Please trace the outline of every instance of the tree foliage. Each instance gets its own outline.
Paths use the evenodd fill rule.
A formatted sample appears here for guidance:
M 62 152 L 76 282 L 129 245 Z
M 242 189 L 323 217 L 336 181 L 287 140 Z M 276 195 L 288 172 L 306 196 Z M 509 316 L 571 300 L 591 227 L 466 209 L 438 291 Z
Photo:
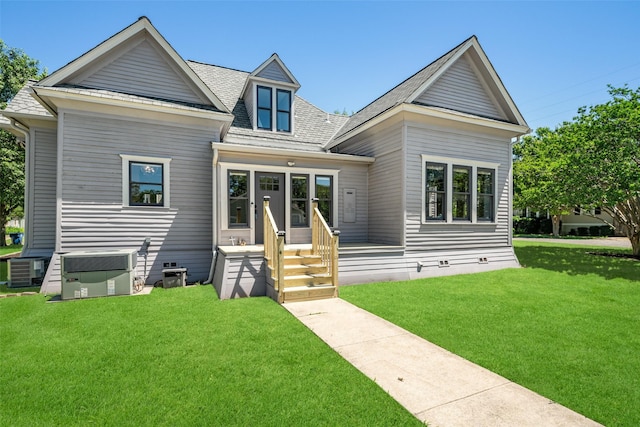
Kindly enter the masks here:
M 529 208 L 541 211 L 548 211 L 552 218 L 554 236 L 559 236 L 560 220 L 561 215 L 566 213 L 575 204 L 573 193 L 567 185 L 566 181 L 558 178 L 566 174 L 571 165 L 567 163 L 567 158 L 564 154 L 565 147 L 559 131 L 553 131 L 548 128 L 539 128 L 534 135 L 527 135 L 514 145 L 514 205 L 522 209 Z
M 633 90 L 627 87 L 619 88 L 610 87 L 609 92 L 612 99 L 603 104 L 581 108 L 573 121 L 564 123 L 554 130 L 538 129 L 536 135 L 524 138 L 522 142 L 515 145 L 514 178 L 517 206 L 527 206 L 559 213 L 578 205 L 584 208 L 600 207 L 612 217 L 631 241 L 634 255 L 640 256 L 640 88 Z
M 24 187 L 25 183 L 24 166 L 25 156 L 24 147 L 17 142 L 15 135 L 0 129 L 0 246 L 6 246 L 5 225 L 15 211 L 24 204 Z M 29 79 L 40 79 L 46 75 L 46 70 L 40 71 L 38 61 L 27 56 L 22 50 L 8 47 L 0 38 L 0 109 L 4 109 L 9 101 L 13 98 Z

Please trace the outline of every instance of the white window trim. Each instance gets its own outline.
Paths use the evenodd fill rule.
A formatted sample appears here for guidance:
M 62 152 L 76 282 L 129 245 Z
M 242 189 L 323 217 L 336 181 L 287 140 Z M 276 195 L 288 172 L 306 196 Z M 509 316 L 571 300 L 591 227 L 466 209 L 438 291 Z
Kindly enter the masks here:
M 295 90 L 290 87 L 282 85 L 275 85 L 270 82 L 262 81 L 252 82 L 252 93 L 253 107 L 252 118 L 253 130 L 259 132 L 286 134 L 294 135 L 295 129 Z M 271 89 L 271 129 L 264 129 L 258 128 L 258 102 L 257 98 L 258 86 Z M 290 92 L 291 96 L 290 119 L 290 131 L 277 131 L 277 90 L 284 90 Z
M 170 163 L 173 158 L 163 157 L 156 157 L 124 154 L 120 154 L 122 161 L 122 203 L 123 207 L 127 207 L 147 209 L 157 209 L 170 208 Z M 131 206 L 129 203 L 129 191 L 130 172 L 129 165 L 131 161 L 138 162 L 158 163 L 163 165 L 163 206 Z
M 332 227 L 338 229 L 339 221 L 338 196 L 339 180 L 338 182 L 339 170 L 314 168 L 273 166 L 237 163 L 219 162 L 220 172 L 220 190 L 225 196 L 220 198 L 220 227 L 222 231 L 250 230 L 252 240 L 247 244 L 255 244 L 255 216 L 252 211 L 259 202 L 258 208 L 262 207 L 262 201 L 255 200 L 255 171 L 266 172 L 283 173 L 285 177 L 285 230 L 287 235 L 291 235 L 291 230 L 302 230 L 311 228 L 311 220 L 307 227 L 291 226 L 290 210 L 291 200 L 291 174 L 303 174 L 309 176 L 309 189 L 308 193 L 309 201 L 316 197 L 315 190 L 315 175 L 332 176 L 333 215 L 334 223 Z M 249 175 L 249 185 L 250 191 L 249 200 L 250 218 L 248 227 L 230 227 L 228 219 L 228 174 L 229 170 L 238 171 L 247 171 Z
M 421 210 L 421 223 L 430 225 L 441 224 L 487 224 L 494 225 L 497 223 L 498 205 L 498 169 L 500 164 L 496 163 L 465 159 L 437 156 L 422 154 L 421 157 L 422 164 L 421 169 L 422 173 L 421 184 L 421 199 L 422 203 Z M 445 215 L 445 221 L 427 220 L 426 203 L 426 162 L 437 163 L 446 165 L 446 202 Z M 452 207 L 453 195 L 453 165 L 459 166 L 471 167 L 471 220 L 453 220 L 453 211 Z M 494 171 L 494 198 L 493 221 L 477 220 L 477 172 L 478 168 L 483 169 L 489 169 Z

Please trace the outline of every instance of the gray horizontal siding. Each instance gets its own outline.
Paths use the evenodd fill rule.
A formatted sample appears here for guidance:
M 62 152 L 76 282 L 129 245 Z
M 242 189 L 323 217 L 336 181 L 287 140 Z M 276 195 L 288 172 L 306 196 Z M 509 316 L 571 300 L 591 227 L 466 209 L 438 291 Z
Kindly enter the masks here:
M 169 64 L 168 60 L 153 47 L 149 41 L 144 41 L 127 52 L 92 75 L 79 82 L 83 86 L 146 96 L 203 104 L 205 100 L 195 94 L 181 75 Z
M 407 210 L 406 214 L 407 226 L 406 242 L 408 251 L 422 251 L 479 248 L 507 246 L 509 234 L 509 183 L 510 141 L 479 134 L 469 134 L 442 129 L 409 126 L 407 128 L 407 148 L 406 171 L 407 193 Z M 421 224 L 421 218 L 423 198 L 422 177 L 422 154 L 455 158 L 464 160 L 500 163 L 497 174 L 498 190 L 497 196 L 499 201 L 497 213 L 497 221 L 495 225 L 462 223 L 442 224 Z
M 33 160 L 33 195 L 31 210 L 32 219 L 31 242 L 27 242 L 32 249 L 51 249 L 55 248 L 56 218 L 56 213 L 57 137 L 55 129 L 36 129 L 33 144 L 34 153 Z
M 265 264 L 262 253 L 242 256 L 228 256 L 222 252 L 218 252 L 215 267 L 213 285 L 221 299 L 228 299 L 252 296 L 266 296 Z
M 189 269 L 189 281 L 201 281 L 207 278 L 211 262 L 212 232 L 212 154 L 209 141 L 216 139 L 212 131 L 153 123 L 138 122 L 68 113 L 64 115 L 63 191 L 61 229 L 61 251 L 127 248 L 139 249 L 147 236 L 151 238 L 148 263 L 148 279 L 153 281 L 161 279 L 162 262 L 174 261 Z M 122 160 L 119 154 L 130 154 L 171 158 L 169 183 L 170 193 L 170 208 L 123 207 L 122 180 Z
M 402 188 L 402 181 L 403 177 L 402 168 L 403 163 L 402 156 L 402 124 L 398 123 L 385 128 L 384 124 L 360 135 L 339 147 L 340 153 L 345 153 L 375 157 L 375 162 L 369 166 L 368 177 L 368 242 L 395 245 L 402 244 L 403 235 Z
M 476 74 L 466 56 L 462 56 L 459 60 L 452 65 L 443 75 L 416 100 L 417 102 L 492 118 L 505 120 L 506 118 L 496 106 Z
M 277 62 L 273 61 L 268 64 L 265 68 L 259 72 L 256 76 L 272 80 L 284 82 L 288 83 L 292 83 L 292 82 L 284 71 Z
M 344 242 L 368 242 L 368 189 L 367 182 L 368 168 L 366 164 L 350 165 L 346 164 L 340 167 L 340 171 L 338 179 L 338 227 L 341 233 L 340 240 Z M 348 223 L 344 223 L 344 189 L 356 189 L 356 222 Z
M 502 248 L 484 248 L 460 250 L 417 252 L 408 252 L 394 255 L 381 253 L 364 255 L 358 254 L 340 255 L 339 264 L 339 285 L 365 284 L 374 282 L 407 280 L 461 274 L 474 273 L 499 269 L 518 267 L 518 263 L 511 247 Z M 449 262 L 449 267 L 440 267 L 438 261 L 445 260 Z M 478 258 L 487 258 L 487 263 L 480 263 Z M 418 268 L 418 262 L 423 266 Z

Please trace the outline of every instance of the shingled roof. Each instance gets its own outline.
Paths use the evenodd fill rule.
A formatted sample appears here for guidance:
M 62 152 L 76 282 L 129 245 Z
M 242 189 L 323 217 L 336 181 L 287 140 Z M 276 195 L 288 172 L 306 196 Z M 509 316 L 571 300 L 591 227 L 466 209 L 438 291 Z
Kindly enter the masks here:
M 324 145 L 329 142 L 336 133 L 349 120 L 346 116 L 331 114 L 325 112 L 299 96 L 295 94 L 295 116 L 294 133 L 254 131 L 243 100 L 240 98 L 246 81 L 251 73 L 193 61 L 187 61 L 188 64 L 202 80 L 212 90 L 234 115 L 234 119 L 228 133 L 229 136 L 252 138 L 243 143 L 250 144 L 252 140 L 258 145 L 279 148 L 293 148 L 302 150 L 321 151 Z
M 470 40 L 475 36 L 472 36 L 439 58 L 369 104 L 351 116 L 349 120 L 346 124 L 338 133 L 335 138 L 339 138 L 349 132 L 388 110 L 407 101 L 412 94 L 431 77 L 457 53 Z
M 38 82 L 34 80 L 29 80 L 10 102 L 2 113 L 6 113 L 7 116 L 19 115 L 30 116 L 34 116 L 46 118 L 53 118 L 52 114 L 48 111 L 35 99 L 30 94 L 32 86 Z

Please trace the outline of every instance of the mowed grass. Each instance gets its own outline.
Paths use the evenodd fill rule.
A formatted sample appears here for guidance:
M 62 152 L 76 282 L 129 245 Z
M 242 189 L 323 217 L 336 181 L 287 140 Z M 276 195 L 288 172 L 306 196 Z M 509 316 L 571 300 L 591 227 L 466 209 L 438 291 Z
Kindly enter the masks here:
M 526 268 L 404 282 L 382 283 L 341 288 L 341 297 L 465 358 L 481 365 L 607 426 L 640 426 L 640 262 L 635 260 L 589 255 L 593 248 L 516 241 L 516 252 L 522 265 Z M 599 248 L 598 251 L 616 252 L 616 250 Z
M 84 426 L 92 424 L 126 426 L 161 425 L 272 426 L 295 425 L 420 425 L 416 419 L 370 380 L 361 374 L 276 303 L 266 298 L 219 301 L 212 286 L 195 286 L 186 288 L 156 289 L 148 296 L 114 297 L 46 304 L 43 296 L 18 297 L 0 300 L 0 346 L 2 358 L 0 373 L 0 425 L 25 426 L 51 425 Z

